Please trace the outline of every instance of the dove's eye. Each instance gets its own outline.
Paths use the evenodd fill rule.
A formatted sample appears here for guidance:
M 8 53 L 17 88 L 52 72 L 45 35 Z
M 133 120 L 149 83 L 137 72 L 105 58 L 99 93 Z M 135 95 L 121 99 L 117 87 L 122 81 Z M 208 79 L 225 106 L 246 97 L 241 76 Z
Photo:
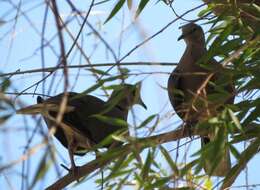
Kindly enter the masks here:
M 198 28 L 192 28 L 191 33 L 194 33 L 197 29 Z

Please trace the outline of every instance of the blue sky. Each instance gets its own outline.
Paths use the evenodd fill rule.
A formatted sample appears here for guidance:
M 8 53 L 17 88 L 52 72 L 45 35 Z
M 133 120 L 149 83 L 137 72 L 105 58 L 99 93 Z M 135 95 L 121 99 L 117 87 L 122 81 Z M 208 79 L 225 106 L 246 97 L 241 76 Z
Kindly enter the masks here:
M 130 13 L 126 6 L 110 21 L 104 25 L 103 24 L 114 5 L 113 1 L 109 2 L 102 5 L 94 7 L 90 16 L 89 20 L 106 40 L 120 58 L 122 57 L 143 40 L 157 32 L 172 20 L 176 18 L 171 9 L 162 3 L 150 2 L 141 14 L 137 20 L 133 21 L 133 13 Z M 12 19 L 17 12 L 14 12 L 5 17 L 3 17 L 11 7 L 9 3 L 2 1 L 0 4 L 0 10 L 5 10 L 0 13 L 0 17 L 8 22 L 0 27 L 0 50 L 1 54 L 0 65 L 0 72 L 5 73 L 15 71 L 19 69 L 22 71 L 41 67 L 40 37 L 28 22 L 24 16 L 20 16 L 16 24 Z M 137 122 L 140 122 L 152 114 L 160 114 L 161 117 L 173 110 L 168 99 L 167 91 L 161 87 L 166 87 L 168 75 L 175 67 L 157 66 L 129 66 L 128 69 L 132 72 L 158 72 L 163 74 L 133 76 L 128 79 L 128 83 L 132 83 L 143 80 L 142 90 L 141 94 L 148 108 L 147 112 L 138 106 L 134 106 L 134 112 L 137 116 Z M 168 62 L 177 63 L 182 55 L 185 45 L 183 41 L 176 41 L 180 33 L 179 26 L 184 24 L 184 21 L 178 21 L 144 45 L 135 50 L 131 55 L 126 58 L 123 62 L 151 61 L 156 62 Z M 24 131 L 16 129 L 28 126 L 33 130 L 36 127 L 30 115 L 25 117 L 14 115 L 2 128 L 9 129 L 15 131 L 6 133 L 0 132 L 0 138 L 2 142 L 0 145 L 0 165 L 8 164 L 10 161 L 18 159 L 22 154 L 28 138 L 32 131 L 27 134 Z M 97 48 L 93 52 L 93 48 L 99 40 L 92 35 L 88 33 L 92 31 L 86 26 L 80 39 L 83 43 L 83 47 L 88 56 L 91 55 L 91 59 L 92 63 L 108 63 L 114 61 L 113 57 L 106 50 L 102 44 L 98 44 Z M 91 76 L 89 71 L 82 69 L 80 77 L 76 79 L 77 69 L 70 69 L 70 83 L 73 91 L 80 92 L 95 84 L 95 78 Z M 22 164 L 18 164 L 9 170 L 4 171 L 0 176 L 0 185 L 4 189 L 21 189 L 21 180 L 19 175 L 15 174 L 21 172 Z M 11 78 L 14 88 L 9 89 L 10 92 L 21 91 L 42 78 L 42 73 L 34 73 L 32 74 L 18 75 Z M 31 21 L 40 33 L 45 7 L 41 4 L 40 6 L 28 12 L 27 16 L 31 19 Z M 156 129 L 156 133 L 172 130 L 178 126 L 182 122 L 175 116 L 164 119 Z M 61 73 L 57 72 L 57 77 L 52 82 L 51 78 L 47 79 L 44 88 L 46 93 L 50 85 L 54 84 L 49 94 L 54 95 L 62 91 L 64 85 L 60 80 Z M 174 3 L 177 12 L 181 14 L 190 9 L 201 4 L 200 0 L 183 1 L 179 0 Z M 257 183 L 257 165 L 259 165 L 259 158 L 255 157 L 249 164 L 249 184 Z M 52 13 L 49 12 L 45 36 L 49 40 L 52 35 L 56 33 L 56 29 Z M 45 48 L 45 59 L 46 67 L 56 65 L 58 60 L 50 48 Z M 69 163 L 67 151 L 54 139 L 55 147 L 62 156 L 57 157 L 61 163 Z M 34 175 L 35 167 L 39 162 L 44 151 L 39 151 L 30 160 L 30 178 Z M 74 49 L 68 60 L 68 64 L 86 64 L 86 62 L 80 58 L 80 53 Z M 38 183 L 34 189 L 41 189 L 47 185 L 55 181 L 54 168 L 45 179 L 44 184 Z M 68 6 L 60 0 L 59 2 L 59 9 L 64 18 L 70 16 Z M 18 97 L 24 104 L 28 105 L 36 103 L 36 97 L 29 96 Z M 40 1 L 25 1 L 21 8 L 24 11 L 38 4 Z M 79 24 L 74 20 L 68 27 L 75 37 L 79 29 Z M 89 5 L 86 1 L 74 0 L 80 10 L 86 11 Z M 84 189 L 88 183 L 88 187 L 96 188 L 92 179 L 76 187 L 77 190 Z M 77 156 L 76 160 L 78 164 L 83 164 L 94 158 L 88 155 L 82 158 Z M 237 180 L 236 185 L 240 185 L 245 184 L 245 178 L 242 174 Z M 187 19 L 195 19 L 198 11 L 195 11 L 184 17 Z M 65 35 L 66 45 L 66 50 L 68 50 L 72 42 L 67 35 Z M 192 143 L 192 150 L 188 150 L 194 153 L 199 147 L 197 141 Z M 42 140 L 38 134 L 33 139 L 32 146 L 38 143 Z M 163 145 L 169 150 L 176 147 L 176 142 Z M 102 91 L 98 90 L 91 93 L 105 99 Z M 59 48 L 56 42 L 52 43 L 54 50 L 59 53 Z M 37 93 L 43 93 L 42 83 L 36 90 Z M 142 136 L 148 132 L 142 131 L 137 136 Z M 11 31 L 3 39 L 2 37 L 9 29 Z M 129 116 L 129 123 L 133 123 L 131 113 Z M 27 91 L 33 93 L 36 88 L 32 88 Z M 42 128 L 46 131 L 46 126 L 42 122 Z M 117 72 L 114 68 L 110 74 L 114 74 Z M 203 26 L 205 32 L 209 26 Z M 119 53 L 120 39 L 122 44 Z M 171 153 L 174 157 L 176 152 L 172 151 Z M 60 168 L 63 175 L 66 172 Z M 12 1 L 17 5 L 19 1 Z M 121 35 L 122 27 L 124 32 Z M 16 103 L 18 108 L 18 99 Z

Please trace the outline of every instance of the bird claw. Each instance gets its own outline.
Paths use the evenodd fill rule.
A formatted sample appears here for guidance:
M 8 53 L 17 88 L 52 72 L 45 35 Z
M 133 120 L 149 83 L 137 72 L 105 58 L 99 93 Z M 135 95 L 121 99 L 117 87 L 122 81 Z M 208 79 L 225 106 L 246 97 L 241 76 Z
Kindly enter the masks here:
M 79 176 L 78 178 L 79 174 L 79 167 L 75 166 L 73 166 L 70 168 L 69 168 L 63 164 L 60 165 L 66 170 L 73 175 L 74 178 L 77 178 L 77 182 L 79 182 Z
M 75 166 L 76 167 L 72 167 L 70 170 L 70 171 L 75 178 L 77 178 L 77 182 L 79 182 L 79 176 L 78 178 L 79 174 L 79 167 Z
M 183 134 L 188 134 L 188 135 L 190 138 L 191 140 L 193 137 L 193 136 L 191 128 L 190 129 L 191 126 L 184 125 L 183 130 Z

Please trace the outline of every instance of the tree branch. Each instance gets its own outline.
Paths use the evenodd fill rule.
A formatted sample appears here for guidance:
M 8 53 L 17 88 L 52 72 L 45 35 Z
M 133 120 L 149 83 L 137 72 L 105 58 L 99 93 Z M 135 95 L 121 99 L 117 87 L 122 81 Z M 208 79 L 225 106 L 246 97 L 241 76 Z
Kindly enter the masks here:
M 118 148 L 114 148 L 109 150 L 102 156 L 82 166 L 78 169 L 77 175 L 73 175 L 72 173 L 69 173 L 58 180 L 53 184 L 46 188 L 46 190 L 54 190 L 61 189 L 65 187 L 74 181 L 82 177 L 87 175 L 111 162 L 120 156 L 121 157 L 125 156 L 131 152 L 132 150 L 132 144 L 127 144 Z M 190 134 L 182 129 L 176 129 L 174 131 L 158 135 L 145 138 L 141 138 L 137 140 L 139 145 L 140 142 L 140 148 L 143 149 L 149 146 L 151 146 L 151 141 L 155 145 L 177 140 L 184 138 L 189 137 Z
M 64 188 L 71 183 L 82 177 L 86 176 L 98 169 L 103 167 L 107 164 L 111 162 L 119 157 L 127 156 L 131 151 L 132 153 L 133 145 L 131 144 L 127 144 L 120 147 L 114 148 L 109 150 L 102 155 L 96 159 L 84 165 L 79 167 L 77 175 L 73 175 L 71 172 L 56 181 L 55 183 L 46 188 L 46 190 L 55 190 Z M 175 141 L 192 136 L 203 136 L 208 134 L 208 127 L 202 128 L 191 127 L 190 130 L 183 130 L 183 127 L 180 127 L 170 132 L 144 138 L 139 138 L 134 142 L 139 144 L 137 145 L 142 149 L 173 141 Z M 247 132 L 256 128 L 259 128 L 259 124 L 253 123 L 246 127 L 243 132 Z M 237 133 L 242 132 L 236 129 L 232 132 Z

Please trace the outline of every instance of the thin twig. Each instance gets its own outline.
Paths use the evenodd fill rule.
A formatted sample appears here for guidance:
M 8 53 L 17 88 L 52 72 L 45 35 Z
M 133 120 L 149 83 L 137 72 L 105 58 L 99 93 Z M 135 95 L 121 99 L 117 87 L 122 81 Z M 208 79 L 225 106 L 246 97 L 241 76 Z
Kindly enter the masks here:
M 14 72 L 4 73 L 0 74 L 0 77 L 4 77 L 12 75 L 12 76 L 26 74 L 42 72 L 49 72 L 49 73 L 53 72 L 57 70 L 63 69 L 63 67 L 61 64 L 60 66 L 52 67 L 48 67 L 44 68 L 27 70 L 23 71 L 18 70 Z M 123 62 L 119 64 L 122 66 L 135 66 L 139 65 L 154 66 L 176 66 L 177 64 L 178 63 L 164 62 Z M 69 65 L 66 67 L 70 69 L 81 68 L 100 67 L 105 67 L 112 66 L 116 63 L 96 63 L 98 64 L 94 64 L 88 65 L 90 64 L 74 65 Z

